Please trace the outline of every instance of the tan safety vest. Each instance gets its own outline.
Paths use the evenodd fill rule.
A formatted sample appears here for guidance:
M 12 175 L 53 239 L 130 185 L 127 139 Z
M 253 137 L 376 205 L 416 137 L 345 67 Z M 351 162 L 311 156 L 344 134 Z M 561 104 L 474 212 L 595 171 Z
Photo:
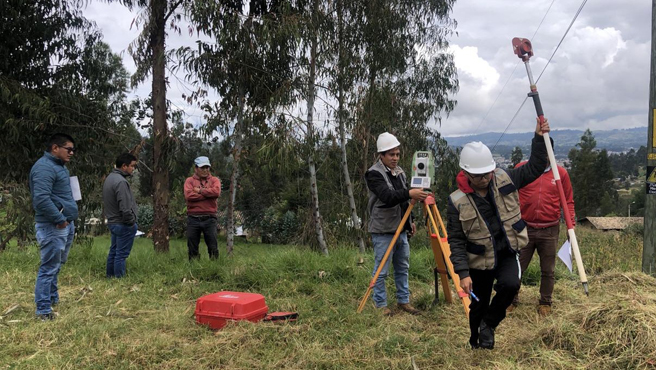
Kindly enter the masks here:
M 459 219 L 467 240 L 467 249 L 469 268 L 483 270 L 493 269 L 495 265 L 495 256 L 493 238 L 481 214 L 475 205 L 472 194 L 467 194 L 457 189 L 450 196 L 452 202 L 459 213 Z M 517 252 L 528 244 L 528 235 L 525 223 L 521 218 L 518 191 L 506 172 L 497 168 L 494 174 L 492 190 L 494 200 L 503 229 L 511 247 Z M 483 246 L 484 250 L 479 247 Z

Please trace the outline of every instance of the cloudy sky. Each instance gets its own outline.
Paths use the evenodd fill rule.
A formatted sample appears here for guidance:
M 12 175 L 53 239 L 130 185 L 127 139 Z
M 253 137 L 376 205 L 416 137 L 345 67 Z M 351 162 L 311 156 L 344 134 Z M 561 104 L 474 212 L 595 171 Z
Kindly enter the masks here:
M 647 0 L 589 0 L 537 84 L 543 107 L 553 129 L 582 129 L 601 130 L 647 126 L 651 21 L 651 2 Z M 500 132 L 505 131 L 530 89 L 524 64 L 513 54 L 511 43 L 513 37 L 531 38 L 535 55 L 530 61 L 535 80 L 539 76 L 582 2 L 574 0 L 457 0 L 452 16 L 458 22 L 457 33 L 450 41 L 458 71 L 460 90 L 457 95 L 458 106 L 438 127 L 444 136 L 463 135 L 489 131 Z M 139 32 L 131 23 L 137 15 L 119 5 L 92 1 L 85 10 L 85 16 L 94 21 L 102 30 L 105 40 L 115 52 L 122 53 L 125 65 L 130 71 L 134 71 L 134 64 L 126 49 Z M 191 86 L 180 76 L 170 78 L 171 86 L 168 98 L 177 106 L 187 112 L 189 121 L 200 122 L 203 114 L 199 109 L 186 105 L 180 97 Z M 507 132 L 525 132 L 533 130 L 535 112 L 532 101 L 528 100 L 517 117 L 508 128 Z M 170 36 L 166 45 L 171 48 L 192 44 L 194 39 L 184 34 Z M 146 82 L 132 93 L 142 97 L 147 96 L 150 86 Z M 533 38 L 533 36 L 546 13 L 546 18 Z

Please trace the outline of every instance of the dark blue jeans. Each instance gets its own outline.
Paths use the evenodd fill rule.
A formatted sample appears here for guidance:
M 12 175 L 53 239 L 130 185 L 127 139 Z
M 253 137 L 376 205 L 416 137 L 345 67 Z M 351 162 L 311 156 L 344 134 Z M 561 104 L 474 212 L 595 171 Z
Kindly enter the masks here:
M 136 223 L 132 225 L 116 224 L 108 224 L 111 234 L 111 244 L 108 255 L 106 270 L 106 276 L 119 278 L 124 276 L 126 272 L 126 261 L 131 251 L 137 229 L 137 225 Z
M 216 217 L 210 216 L 188 216 L 187 221 L 188 255 L 190 260 L 196 258 L 200 258 L 199 249 L 201 231 L 208 249 L 209 258 L 213 259 L 218 258 L 217 229 L 217 221 Z
M 58 274 L 62 266 L 67 260 L 68 254 L 74 239 L 75 227 L 72 221 L 67 227 L 59 230 L 54 224 L 48 223 L 36 223 L 36 237 L 40 247 L 40 256 L 41 262 L 36 280 L 35 290 L 36 315 L 52 313 L 52 304 L 56 304 L 59 300 L 58 289 Z
M 385 281 L 388 274 L 391 259 L 394 270 L 394 279 L 396 287 L 397 304 L 405 304 L 409 303 L 410 294 L 409 287 L 409 260 L 410 250 L 406 232 L 404 231 L 399 236 L 381 272 L 378 277 L 373 288 L 373 300 L 376 308 L 387 307 L 387 297 Z M 373 278 L 395 234 L 385 234 L 371 233 L 372 237 L 375 261 L 372 273 Z

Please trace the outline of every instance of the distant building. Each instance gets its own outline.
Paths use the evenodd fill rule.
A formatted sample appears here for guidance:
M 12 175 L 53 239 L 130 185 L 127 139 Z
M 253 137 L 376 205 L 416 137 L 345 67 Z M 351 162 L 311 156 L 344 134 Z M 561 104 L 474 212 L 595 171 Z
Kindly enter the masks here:
M 606 231 L 615 230 L 623 230 L 631 225 L 644 223 L 644 217 L 586 217 L 577 221 L 578 225 L 589 228 Z

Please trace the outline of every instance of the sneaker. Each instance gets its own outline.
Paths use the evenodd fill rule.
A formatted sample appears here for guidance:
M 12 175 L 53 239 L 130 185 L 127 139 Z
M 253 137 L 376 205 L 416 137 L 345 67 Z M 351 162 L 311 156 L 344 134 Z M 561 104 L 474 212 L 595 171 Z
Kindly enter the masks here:
M 393 315 L 393 313 L 388 307 L 384 306 L 382 307 L 377 307 L 377 310 L 379 310 L 381 315 L 384 316 L 389 317 Z
M 551 312 L 551 306 L 549 305 L 544 305 L 542 304 L 538 306 L 538 314 L 542 317 L 548 316 Z
M 411 314 L 414 315 L 420 315 L 421 313 L 422 312 L 418 310 L 412 306 L 408 303 L 404 304 L 398 304 L 398 306 L 401 310 Z
M 36 318 L 42 321 L 50 321 L 54 320 L 56 316 L 55 315 L 53 312 L 49 312 L 51 313 L 44 314 L 40 314 L 36 315 Z
M 486 349 L 490 349 L 490 350 L 494 348 L 494 329 L 486 324 L 485 321 L 481 321 L 480 328 L 479 326 L 480 331 L 479 336 L 479 343 L 480 347 Z

